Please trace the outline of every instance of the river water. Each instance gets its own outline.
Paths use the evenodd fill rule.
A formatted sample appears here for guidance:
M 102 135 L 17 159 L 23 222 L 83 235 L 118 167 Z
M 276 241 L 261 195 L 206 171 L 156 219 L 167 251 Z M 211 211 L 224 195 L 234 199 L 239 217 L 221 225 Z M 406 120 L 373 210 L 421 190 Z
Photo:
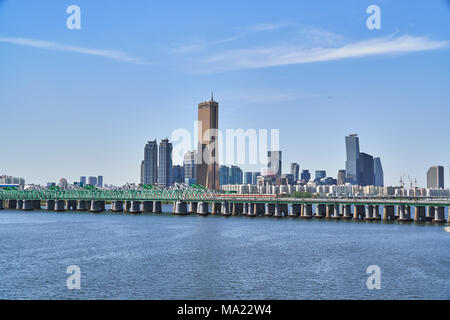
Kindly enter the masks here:
M 450 299 L 450 233 L 444 231 L 444 226 L 370 222 L 313 220 L 208 216 L 200 217 L 194 215 L 180 217 L 167 214 L 149 214 L 135 215 L 111 213 L 92 214 L 80 212 L 62 212 L 1 210 L 0 218 L 0 299 Z M 69 290 L 66 285 L 67 269 L 71 265 L 79 266 L 81 272 L 80 289 Z M 380 267 L 380 289 L 369 290 L 366 285 L 369 275 L 366 271 L 371 264 Z M 170 211 L 172 206 L 164 206 L 164 211 Z

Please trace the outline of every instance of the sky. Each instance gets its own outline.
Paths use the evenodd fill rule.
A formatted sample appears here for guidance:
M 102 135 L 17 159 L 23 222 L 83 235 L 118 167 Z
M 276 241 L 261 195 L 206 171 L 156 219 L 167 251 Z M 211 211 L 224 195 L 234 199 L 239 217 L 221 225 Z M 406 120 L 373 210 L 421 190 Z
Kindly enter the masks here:
M 120 185 L 129 182 L 138 182 L 144 146 L 148 140 L 170 138 L 174 130 L 182 128 L 193 131 L 199 102 L 210 99 L 211 91 L 219 104 L 219 128 L 224 129 L 279 129 L 284 172 L 288 172 L 290 162 L 298 162 L 301 170 L 325 169 L 330 177 L 345 167 L 345 135 L 359 133 L 361 151 L 382 159 L 386 185 L 398 185 L 400 176 L 410 177 L 423 187 L 426 183 L 426 170 L 433 165 L 444 165 L 447 188 L 449 179 L 450 152 L 450 3 L 444 0 L 420 1 L 397 0 L 293 1 L 128 1 L 125 6 L 122 1 L 55 0 L 51 1 L 0 0 L 0 105 L 1 133 L 0 174 L 25 177 L 27 183 L 57 182 L 63 176 L 71 182 L 79 180 L 79 176 L 104 175 L 104 183 Z M 81 11 L 81 29 L 67 29 L 66 21 L 70 15 L 65 10 L 71 5 L 78 5 Z M 366 11 L 371 4 L 379 6 L 381 13 L 381 29 L 368 29 L 366 22 L 370 15 Z M 243 170 L 258 170 L 255 166 L 243 166 Z

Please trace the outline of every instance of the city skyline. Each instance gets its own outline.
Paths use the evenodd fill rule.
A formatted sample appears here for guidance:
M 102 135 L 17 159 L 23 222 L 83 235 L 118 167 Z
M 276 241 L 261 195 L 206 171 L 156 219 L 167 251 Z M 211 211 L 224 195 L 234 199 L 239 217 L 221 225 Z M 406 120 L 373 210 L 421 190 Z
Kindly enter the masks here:
M 445 1 L 422 4 L 403 1 L 382 3 L 382 30 L 368 30 L 365 26 L 366 10 L 370 0 L 341 5 L 328 0 L 319 5 L 288 1 L 274 11 L 274 5 L 263 1 L 258 15 L 245 3 L 238 14 L 217 4 L 208 6 L 179 4 L 184 9 L 177 13 L 164 4 L 151 4 L 137 1 L 127 9 L 112 4 L 106 15 L 100 3 L 78 1 L 85 18 L 80 31 L 69 31 L 65 26 L 65 8 L 44 3 L 26 3 L 28 10 L 24 11 L 21 1 L 4 1 L 0 7 L 1 85 L 0 102 L 4 108 L 4 130 L 14 133 L 2 143 L 9 156 L 0 160 L 0 174 L 23 177 L 29 182 L 44 184 L 65 177 L 70 181 L 77 181 L 79 172 L 91 174 L 101 171 L 109 183 L 117 185 L 140 180 L 137 164 L 142 160 L 142 143 L 150 138 L 162 139 L 178 128 L 190 129 L 196 119 L 195 106 L 213 89 L 221 105 L 220 128 L 280 128 L 280 148 L 283 152 L 284 168 L 295 162 L 300 163 L 300 170 L 324 169 L 333 176 L 344 167 L 343 136 L 356 131 L 364 140 L 364 150 L 381 157 L 386 185 L 399 185 L 399 176 L 410 176 L 426 187 L 426 172 L 431 165 L 442 165 L 445 169 L 445 185 L 448 189 L 450 150 L 442 147 L 450 137 L 445 120 L 450 116 L 450 94 L 446 88 L 450 75 L 442 71 L 450 66 L 448 51 L 449 10 Z M 317 60 L 312 63 L 297 60 L 291 63 L 267 61 L 248 47 L 269 48 L 279 56 L 276 45 L 286 53 L 314 48 L 342 49 L 349 53 L 348 58 Z M 128 54 L 128 61 L 87 53 L 66 50 L 67 46 L 122 51 Z M 367 41 L 381 51 L 404 44 L 411 49 L 357 57 L 350 48 L 367 48 Z M 210 15 L 220 9 L 224 24 L 213 24 L 207 31 L 200 23 L 202 16 Z M 257 64 L 236 69 L 236 52 L 249 53 Z M 30 139 L 30 131 L 53 139 Z M 109 23 L 119 16 L 126 22 L 119 26 Z M 261 168 L 243 168 L 244 171 L 257 171 Z M 427 124 L 433 124 L 434 131 L 426 130 Z M 331 9 L 325 13 L 321 8 L 324 4 Z M 414 125 L 424 130 L 412 130 Z M 302 126 L 300 139 L 298 127 Z M 411 9 L 405 14 L 405 6 Z

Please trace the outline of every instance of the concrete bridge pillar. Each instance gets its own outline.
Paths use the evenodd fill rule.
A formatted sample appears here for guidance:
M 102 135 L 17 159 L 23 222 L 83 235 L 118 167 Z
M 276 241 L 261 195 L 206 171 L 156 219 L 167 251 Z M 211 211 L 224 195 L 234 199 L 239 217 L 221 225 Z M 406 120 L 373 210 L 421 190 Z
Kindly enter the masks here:
M 39 200 L 32 200 L 33 209 L 35 209 L 40 210 L 41 208 L 41 201 Z
M 63 200 L 55 200 L 54 205 L 54 211 L 65 211 L 65 201 Z
M 8 209 L 15 209 L 17 204 L 17 200 L 7 200 L 6 207 Z
M 55 208 L 55 200 L 46 200 L 46 210 L 54 210 Z
M 77 203 L 77 208 L 75 208 L 79 211 L 87 211 L 89 209 L 88 206 L 89 202 L 85 200 L 78 200 Z
M 162 206 L 160 201 L 154 201 L 153 204 L 153 213 L 161 213 L 162 211 Z
M 230 205 L 232 205 L 232 215 L 234 216 L 242 214 L 242 203 L 236 203 L 234 202 Z
M 432 221 L 432 222 L 437 224 L 446 223 L 445 214 L 445 209 L 444 207 L 440 207 L 436 206 L 435 209 L 435 215 L 433 220 Z
M 414 215 L 414 222 L 421 222 L 425 221 L 425 207 L 419 206 L 415 206 Z
M 372 217 L 373 205 L 369 205 L 365 206 L 365 215 L 364 220 L 367 221 L 372 221 Z
M 225 216 L 229 216 L 231 215 L 230 208 L 230 204 L 227 202 L 222 202 L 221 205 L 221 215 Z
M 213 202 L 211 206 L 211 212 L 212 214 L 216 214 L 220 213 L 220 204 L 215 202 Z
M 111 206 L 111 211 L 114 212 L 123 212 L 124 210 L 124 202 L 119 200 L 115 201 L 112 201 Z
M 142 212 L 152 212 L 153 210 L 153 201 L 143 201 L 142 204 Z
M 354 216 L 353 215 L 354 220 L 361 220 L 365 218 L 365 205 L 355 205 Z
M 291 210 L 289 214 L 290 217 L 298 217 L 300 215 L 301 211 L 301 205 L 299 204 L 292 204 L 291 206 Z
M 326 217 L 327 219 L 331 219 L 333 215 L 334 211 L 334 205 L 332 204 L 327 204 L 326 207 Z
M 190 202 L 189 208 L 188 212 L 191 213 L 195 213 L 197 212 L 198 202 Z
M 187 203 L 182 201 L 179 201 L 175 202 L 175 209 L 173 213 L 173 214 L 178 215 L 186 215 L 187 213 Z
M 373 205 L 372 214 L 372 220 L 376 221 L 380 221 L 381 219 L 381 217 L 379 211 L 379 205 Z
M 100 201 L 95 200 L 91 200 L 90 203 L 89 212 L 96 213 L 102 212 L 101 211 L 101 206 Z
M 30 211 L 34 209 L 33 206 L 32 200 L 25 200 L 23 201 L 23 205 L 22 209 L 26 211 Z
M 308 203 L 306 204 L 304 204 L 304 215 L 300 217 L 303 219 L 312 219 L 313 217 L 313 211 L 312 204 Z
M 346 204 L 344 205 L 343 206 L 343 215 L 342 219 L 347 220 L 351 220 L 352 218 L 352 214 L 351 210 L 352 206 L 347 204 Z
M 287 217 L 289 213 L 288 206 L 289 205 L 285 203 L 281 203 L 283 204 L 280 204 L 280 211 L 281 209 L 282 216 Z
M 124 210 L 125 212 L 129 212 L 131 205 L 131 201 L 125 201 L 124 204 Z
M 256 216 L 255 209 L 256 211 L 255 207 L 256 209 L 256 204 L 254 203 L 248 203 L 248 211 L 247 216 L 252 217 Z
M 431 206 L 427 207 L 428 211 L 427 209 L 425 220 L 428 221 L 432 221 L 434 219 L 435 213 L 435 208 L 434 206 Z
M 410 206 L 406 206 L 402 205 L 400 206 L 399 207 L 399 216 L 398 221 L 401 222 L 412 222 L 413 220 L 411 218 L 410 214 L 411 210 L 410 211 Z
M 277 217 L 282 217 L 282 209 L 281 204 L 277 203 L 275 203 L 274 208 L 274 215 L 272 216 Z
M 21 210 L 23 209 L 23 200 L 17 200 L 16 204 L 16 208 L 14 209 Z
M 335 204 L 334 206 L 334 210 L 333 219 L 339 220 L 340 218 L 341 220 L 340 210 L 340 206 L 339 204 Z
M 316 204 L 316 214 L 314 216 L 315 218 L 319 218 L 320 219 L 325 217 L 326 209 L 326 205 L 324 204 Z
M 197 214 L 200 215 L 208 215 L 209 213 L 209 204 L 206 202 L 199 202 L 197 206 Z
M 265 214 L 263 215 L 268 216 L 273 216 L 275 212 L 275 207 L 276 205 L 272 203 L 266 203 L 265 206 Z
M 254 211 L 253 209 L 253 215 L 256 216 L 263 215 L 264 213 L 264 204 L 262 203 L 254 203 L 253 207 Z
M 243 203 L 243 215 L 248 215 L 250 209 L 249 207 L 249 203 Z
M 4 209 L 4 205 L 3 200 L 0 200 L 0 210 L 3 210 Z
M 383 221 L 394 221 L 395 219 L 395 207 L 393 206 L 384 206 L 383 211 Z
M 139 201 L 131 201 L 130 206 L 129 213 L 134 214 L 140 214 L 141 212 L 141 202 Z

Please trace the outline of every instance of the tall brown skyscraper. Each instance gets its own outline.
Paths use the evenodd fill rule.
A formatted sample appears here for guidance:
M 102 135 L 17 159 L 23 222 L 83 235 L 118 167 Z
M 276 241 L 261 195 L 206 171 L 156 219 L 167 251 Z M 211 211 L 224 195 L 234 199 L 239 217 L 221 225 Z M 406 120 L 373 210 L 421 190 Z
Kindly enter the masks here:
M 197 152 L 201 152 L 197 157 L 201 157 L 197 162 L 197 183 L 211 189 L 219 189 L 219 176 L 218 153 L 218 143 L 217 139 L 218 121 L 218 109 L 219 103 L 213 100 L 213 94 L 210 101 L 202 102 L 198 104 L 198 119 L 199 123 L 198 142 L 198 147 Z

